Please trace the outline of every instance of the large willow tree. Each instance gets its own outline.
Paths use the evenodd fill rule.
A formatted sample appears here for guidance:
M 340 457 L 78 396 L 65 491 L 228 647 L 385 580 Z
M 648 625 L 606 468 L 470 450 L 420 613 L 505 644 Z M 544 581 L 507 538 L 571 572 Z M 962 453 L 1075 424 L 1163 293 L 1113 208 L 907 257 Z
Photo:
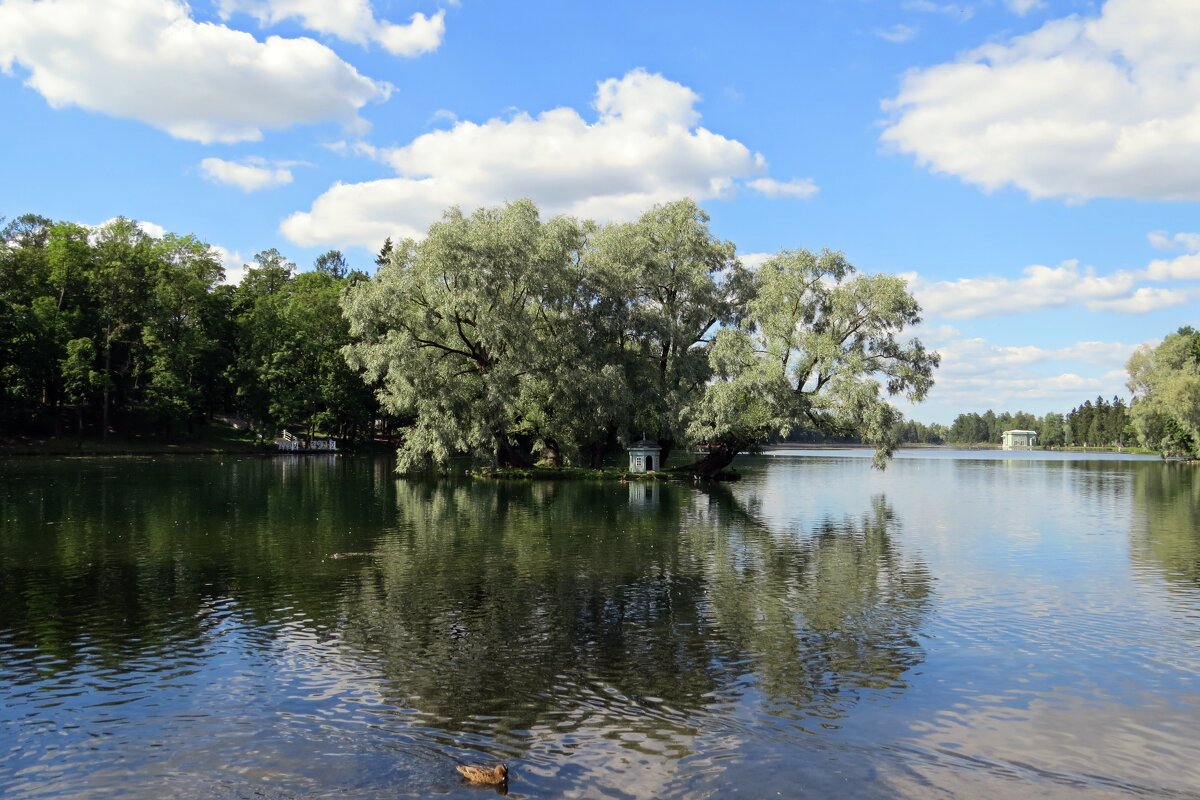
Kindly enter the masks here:
M 580 263 L 589 227 L 564 216 L 543 224 L 533 203 L 523 201 L 466 216 L 454 209 L 419 243 L 409 240 L 398 243 L 374 278 L 350 290 L 344 304 L 355 342 L 346 348 L 347 359 L 372 382 L 381 384 L 380 399 L 389 411 L 415 419 L 400 449 L 400 469 L 409 471 L 427 464 L 442 465 L 455 453 L 470 453 L 506 465 L 526 463 L 535 442 L 556 454 L 559 438 L 584 437 L 624 392 L 618 375 L 612 371 L 595 374 L 577 360 L 589 353 L 588 282 L 581 274 Z M 593 408 L 587 407 L 586 398 L 597 398 Z
M 699 474 L 711 474 L 730 463 L 736 454 L 793 429 L 810 428 L 828 434 L 856 434 L 877 446 L 876 465 L 881 467 L 896 445 L 894 430 L 903 417 L 887 399 L 900 394 L 915 403 L 923 399 L 933 384 L 932 372 L 939 363 L 939 354 L 928 352 L 918 339 L 901 340 L 902 330 L 919 322 L 919 307 L 901 279 L 888 275 L 860 276 L 842 254 L 826 250 L 817 255 L 803 250 L 783 251 L 763 264 L 755 276 L 755 295 L 749 302 L 741 325 L 718 332 L 708 354 L 715 376 L 691 408 L 689 438 L 708 444 L 708 455 L 691 467 Z
M 602 227 L 562 216 L 543 223 L 530 200 L 466 215 L 453 208 L 422 240 L 397 243 L 373 280 L 354 286 L 343 302 L 354 342 L 346 348 L 347 359 L 380 389 L 380 399 L 390 412 L 414 419 L 400 450 L 400 470 L 443 465 L 457 452 L 506 466 L 542 461 L 596 464 L 629 437 L 654 436 L 668 451 L 678 443 L 705 444 L 709 455 L 686 469 L 708 476 L 770 437 L 800 427 L 861 434 L 890 454 L 889 432 L 901 416 L 884 398 L 898 393 L 919 401 L 928 391 L 938 359 L 915 341 L 900 341 L 902 329 L 919 321 L 919 309 L 899 278 L 857 275 L 840 254 L 785 251 L 752 274 L 737 260 L 733 245 L 710 234 L 707 215 L 689 199 L 656 207 L 635 222 Z

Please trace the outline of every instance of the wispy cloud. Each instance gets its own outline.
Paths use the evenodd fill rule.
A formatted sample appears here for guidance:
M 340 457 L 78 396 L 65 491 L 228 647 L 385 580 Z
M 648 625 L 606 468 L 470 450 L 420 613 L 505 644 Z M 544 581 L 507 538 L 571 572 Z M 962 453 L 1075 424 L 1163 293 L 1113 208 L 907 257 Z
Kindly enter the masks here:
M 236 162 L 213 157 L 203 159 L 199 164 L 201 172 L 210 181 L 234 186 L 246 192 L 253 192 L 258 190 L 290 184 L 294 179 L 291 170 L 284 165 L 274 164 L 262 158 L 252 157 Z
M 1148 282 L 1200 282 L 1200 253 L 1190 252 L 1168 259 L 1155 259 L 1142 269 L 1117 271 L 1101 275 L 1090 267 L 1081 267 L 1078 261 L 1070 260 L 1057 266 L 1033 265 L 1025 268 L 1020 278 L 989 276 L 929 282 L 915 272 L 903 275 L 927 314 L 953 319 L 1014 315 L 1044 309 L 1078 305 L 1093 311 L 1106 311 L 1127 314 L 1142 314 L 1186 304 L 1200 296 L 1200 287 L 1187 285 L 1162 287 L 1144 286 Z M 1161 232 L 1151 234 L 1151 242 L 1188 247 L 1200 244 L 1185 233 L 1172 238 Z
M 1056 408 L 1064 412 L 1090 397 L 1124 395 L 1125 365 L 1132 354 L 1142 343 L 1093 341 L 1082 341 L 1056 348 L 1027 344 L 1003 344 L 979 337 L 962 337 L 956 329 L 946 326 L 924 327 L 916 332 L 926 345 L 940 353 L 942 360 L 929 401 L 930 407 L 943 409 L 951 417 L 958 413 L 989 408 L 1008 411 L 1027 410 L 1039 413 Z M 931 409 L 922 409 L 919 415 L 928 417 Z
M 442 108 L 435 111 L 426 122 L 426 126 L 430 127 L 441 124 L 447 124 L 451 125 L 456 124 L 459 120 L 458 115 L 454 112 L 450 110 Z
M 248 14 L 265 26 L 274 25 L 287 20 L 295 20 L 308 29 L 362 45 L 375 42 L 392 54 L 405 57 L 414 57 L 437 50 L 443 40 L 445 32 L 445 10 L 440 10 L 433 14 L 414 13 L 405 25 L 377 19 L 368 0 L 341 0 L 337 3 L 326 0 L 217 0 L 220 16 L 226 20 L 238 12 Z
M 746 182 L 747 187 L 770 198 L 778 198 L 783 197 L 804 199 L 812 197 L 819 192 L 819 188 L 813 180 L 809 178 L 797 179 L 789 181 L 780 181 L 770 178 L 760 178 Z
M 1046 4 L 1044 0 L 1005 0 L 1005 5 L 1012 11 L 1020 16 L 1023 16 L 1034 10 L 1045 8 Z
M 874 35 L 879 38 L 894 43 L 903 43 L 912 40 L 916 35 L 918 31 L 918 27 L 902 24 L 897 24 L 889 28 L 873 30 Z
M 1149 242 L 1156 249 L 1164 251 L 1175 251 L 1182 250 L 1192 253 L 1200 252 L 1200 233 L 1184 232 L 1179 232 L 1172 235 L 1166 231 L 1159 230 L 1150 232 L 1147 236 Z
M 941 3 L 928 0 L 905 0 L 901 7 L 905 10 L 926 13 L 941 14 L 958 18 L 965 21 L 971 19 L 975 12 L 973 6 L 961 3 Z

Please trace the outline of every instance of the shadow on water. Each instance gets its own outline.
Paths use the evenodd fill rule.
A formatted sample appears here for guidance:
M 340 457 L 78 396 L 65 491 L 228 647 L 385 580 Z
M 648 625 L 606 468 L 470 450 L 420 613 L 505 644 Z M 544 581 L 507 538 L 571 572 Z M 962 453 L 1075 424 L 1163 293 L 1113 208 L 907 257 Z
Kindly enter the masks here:
M 552 795 L 575 791 L 628 796 L 695 795 L 727 790 L 732 780 L 754 795 L 788 776 L 758 774 L 754 765 L 782 758 L 820 788 L 823 739 L 866 697 L 885 701 L 905 690 L 905 673 L 924 658 L 918 636 L 933 602 L 929 570 L 898 550 L 895 515 L 882 495 L 859 514 L 810 521 L 801 530 L 773 531 L 727 491 L 638 484 L 421 482 L 394 479 L 385 461 L 343 460 L 206 460 L 27 463 L 0 491 L 0 720 L 17 745 L 0 758 L 0 787 L 7 796 L 60 795 L 298 796 L 336 791 L 352 797 L 460 791 L 445 775 L 453 759 L 504 757 L 521 763 L 513 794 Z

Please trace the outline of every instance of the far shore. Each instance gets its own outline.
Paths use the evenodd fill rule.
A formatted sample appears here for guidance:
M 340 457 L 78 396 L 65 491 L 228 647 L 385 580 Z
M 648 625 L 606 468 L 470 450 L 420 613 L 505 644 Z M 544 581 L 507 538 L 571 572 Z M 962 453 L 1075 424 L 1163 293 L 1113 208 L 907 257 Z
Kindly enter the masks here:
M 1046 447 L 1039 446 L 1031 448 L 1022 448 L 1012 451 L 1051 452 L 1071 452 L 1092 453 L 1105 452 L 1144 455 L 1158 455 L 1157 451 L 1136 447 L 1100 447 L 1072 446 Z M 873 446 L 866 444 L 844 443 L 795 443 L 789 442 L 765 445 L 762 450 L 874 450 Z M 955 443 L 939 444 L 917 443 L 905 443 L 896 448 L 900 450 L 919 450 L 924 449 L 947 450 L 1002 450 L 1001 445 L 989 443 Z
M 273 443 L 260 441 L 248 432 L 218 424 L 213 424 L 200 429 L 196 435 L 170 438 L 144 435 L 111 435 L 105 439 L 93 434 L 81 436 L 32 436 L 0 438 L 0 457 L 23 456 L 74 457 L 164 455 L 275 455 L 278 451 Z M 872 445 L 849 443 L 802 443 L 786 442 L 763 445 L 763 451 L 797 450 L 873 450 Z M 1031 451 L 1098 453 L 1105 452 L 1150 455 L 1158 455 L 1155 451 L 1134 447 L 1034 447 Z M 999 444 L 946 444 L 904 443 L 898 450 L 1001 450 Z M 373 445 L 346 446 L 341 452 L 391 452 L 393 444 L 377 443 Z

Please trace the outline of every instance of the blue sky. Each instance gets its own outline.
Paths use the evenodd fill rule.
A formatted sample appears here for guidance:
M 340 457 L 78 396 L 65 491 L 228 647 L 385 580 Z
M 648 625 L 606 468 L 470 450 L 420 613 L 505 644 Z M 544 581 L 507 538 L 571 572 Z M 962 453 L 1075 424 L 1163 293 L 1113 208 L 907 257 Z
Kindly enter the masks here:
M 960 410 L 1063 411 L 1098 395 L 1125 394 L 1123 366 L 1132 350 L 1200 317 L 1200 0 L 812 0 L 808 2 L 559 2 L 323 0 L 0 0 L 0 153 L 0 216 L 30 212 L 93 224 L 121 214 L 178 233 L 194 233 L 223 250 L 231 279 L 254 253 L 275 246 L 306 269 L 320 251 L 340 247 L 355 267 L 368 268 L 383 238 L 417 234 L 453 202 L 468 208 L 531 195 L 546 212 L 625 220 L 661 201 L 689 194 L 704 203 L 716 234 L 734 241 L 749 264 L 783 247 L 840 248 L 862 271 L 904 273 L 927 313 L 918 336 L 944 354 L 937 386 L 924 405 L 906 411 L 919 420 L 949 422 Z

